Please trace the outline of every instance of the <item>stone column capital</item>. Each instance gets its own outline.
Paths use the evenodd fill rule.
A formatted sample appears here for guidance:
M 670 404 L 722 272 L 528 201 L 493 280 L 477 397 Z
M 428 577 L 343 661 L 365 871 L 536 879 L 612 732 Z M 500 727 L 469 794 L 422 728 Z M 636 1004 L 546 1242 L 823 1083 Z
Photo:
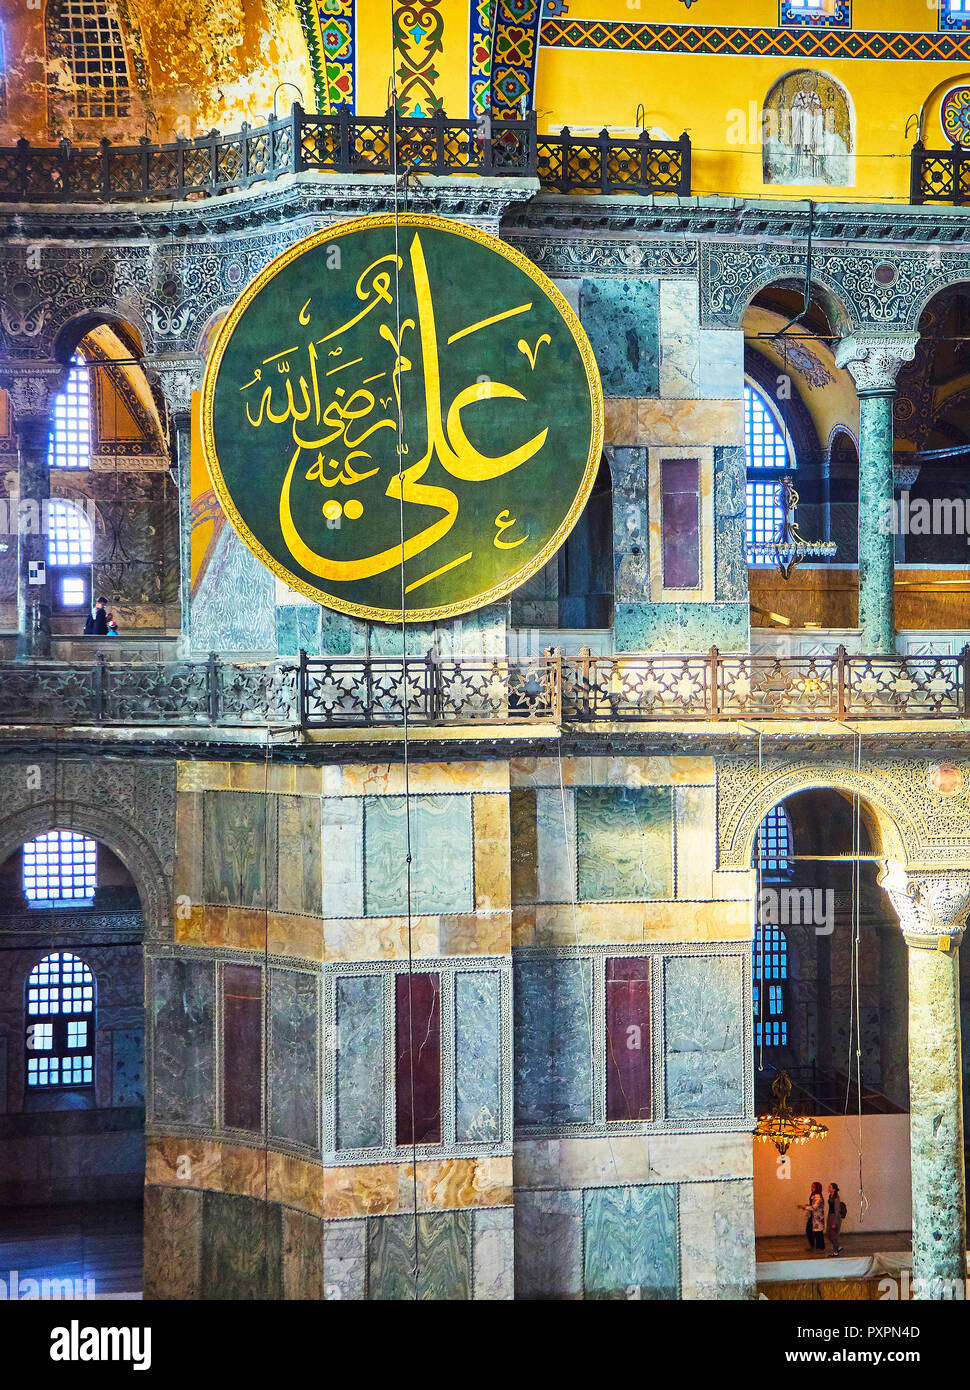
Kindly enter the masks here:
M 903 464 L 896 462 L 894 466 L 894 479 L 895 487 L 901 491 L 907 490 L 914 485 L 921 470 L 919 464 Z
M 915 945 L 938 946 L 940 939 L 949 939 L 953 945 L 959 944 L 970 908 L 970 870 L 935 870 L 911 869 L 897 861 L 887 861 L 877 879 L 889 897 L 907 941 Z
M 57 362 L 13 362 L 9 361 L 0 363 L 0 386 L 8 395 L 17 431 L 39 425 L 47 428 L 55 397 L 65 388 L 69 367 Z
M 199 355 L 173 355 L 144 356 L 141 364 L 147 375 L 158 383 L 172 417 L 187 416 L 191 411 L 191 399 L 193 391 L 201 389 L 205 362 Z
M 896 388 L 896 379 L 903 362 L 913 361 L 919 340 L 919 334 L 907 334 L 863 335 L 848 336 L 839 342 L 835 356 L 837 366 L 848 370 L 854 381 L 859 395 L 893 393 Z

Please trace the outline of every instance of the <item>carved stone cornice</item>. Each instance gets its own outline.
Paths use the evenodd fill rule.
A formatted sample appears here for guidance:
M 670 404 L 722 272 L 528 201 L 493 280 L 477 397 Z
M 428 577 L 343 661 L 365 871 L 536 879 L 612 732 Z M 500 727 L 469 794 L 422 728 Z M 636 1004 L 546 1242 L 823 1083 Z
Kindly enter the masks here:
M 956 945 L 962 936 L 970 907 L 970 870 L 942 870 L 938 872 L 910 869 L 898 861 L 887 861 L 877 880 L 889 897 L 906 939 L 917 938 L 917 944 L 948 938 Z
M 889 334 L 882 336 L 850 336 L 842 339 L 837 346 L 835 357 L 837 367 L 847 369 L 852 377 L 859 395 L 888 394 L 895 392 L 897 377 L 902 364 L 913 360 L 919 340 L 919 334 Z

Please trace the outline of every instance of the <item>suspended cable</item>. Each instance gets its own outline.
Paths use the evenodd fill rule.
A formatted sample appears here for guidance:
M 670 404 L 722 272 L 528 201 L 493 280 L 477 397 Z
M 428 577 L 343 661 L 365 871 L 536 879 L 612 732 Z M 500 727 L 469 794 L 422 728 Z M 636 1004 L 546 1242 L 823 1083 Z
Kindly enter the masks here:
M 396 348 L 397 360 L 395 365 L 398 426 L 398 491 L 399 505 L 401 628 L 401 695 L 403 726 L 403 773 L 405 808 L 405 866 L 408 978 L 408 1046 L 410 1121 L 411 1127 L 413 1220 L 413 1257 L 411 1271 L 413 1299 L 419 1298 L 419 1247 L 416 1128 L 414 1071 L 412 896 L 412 834 L 409 771 L 409 692 L 407 657 L 405 559 L 404 476 L 404 431 L 403 376 L 401 371 L 400 246 L 398 159 L 398 124 L 397 93 L 392 79 L 390 84 L 391 152 L 393 187 Z

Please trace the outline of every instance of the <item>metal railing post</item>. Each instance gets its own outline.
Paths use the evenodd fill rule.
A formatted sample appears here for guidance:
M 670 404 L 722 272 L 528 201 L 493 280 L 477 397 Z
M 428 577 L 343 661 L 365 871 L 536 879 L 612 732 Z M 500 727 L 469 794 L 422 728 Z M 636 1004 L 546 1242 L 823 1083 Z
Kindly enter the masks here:
M 926 144 L 919 138 L 914 145 L 911 152 L 910 185 L 910 202 L 914 205 L 920 205 L 924 202 L 922 185 L 923 175 L 923 158 Z
M 962 170 L 965 156 L 964 149 L 960 141 L 954 141 L 951 147 L 952 169 L 952 183 L 953 201 L 955 205 L 961 206 L 967 201 L 964 196 L 962 182 Z
M 304 168 L 302 144 L 303 120 L 304 113 L 302 106 L 299 102 L 293 102 L 290 114 L 292 154 L 292 173 L 300 173 Z
M 686 130 L 681 136 L 678 143 L 680 151 L 681 166 L 680 173 L 680 182 L 677 196 L 687 197 L 691 196 L 691 142 Z
M 248 134 L 250 127 L 249 122 L 243 122 L 240 131 L 240 174 L 242 185 L 248 188 L 249 182 L 249 143 Z
M 970 719 L 970 644 L 964 646 L 960 654 L 960 663 L 963 687 L 962 696 L 962 717 Z
M 219 716 L 219 692 L 218 688 L 219 670 L 218 658 L 215 652 L 210 651 L 207 664 L 207 690 L 210 724 L 217 724 Z
M 720 674 L 720 660 L 719 651 L 716 646 L 712 646 L 709 655 L 710 686 L 711 692 L 711 715 L 713 719 L 719 719 L 721 711 L 721 704 L 719 684 Z
M 298 654 L 298 685 L 297 689 L 298 701 L 298 716 L 301 729 L 307 728 L 309 724 L 307 705 L 307 652 L 301 648 Z
M 844 645 L 840 645 L 836 654 L 836 665 L 835 669 L 838 707 L 838 717 L 843 720 L 848 713 L 849 703 L 849 692 L 847 686 L 847 652 Z

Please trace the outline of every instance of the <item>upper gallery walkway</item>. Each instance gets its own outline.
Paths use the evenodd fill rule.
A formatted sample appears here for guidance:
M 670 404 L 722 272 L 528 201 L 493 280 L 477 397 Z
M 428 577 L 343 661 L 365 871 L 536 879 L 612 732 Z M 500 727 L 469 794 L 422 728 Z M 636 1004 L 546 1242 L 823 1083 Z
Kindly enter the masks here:
M 842 648 L 832 655 L 786 656 L 719 653 L 563 657 L 558 652 L 530 658 L 410 656 L 309 657 L 302 651 L 297 661 L 187 660 L 97 661 L 85 664 L 22 660 L 0 663 L 0 725 L 246 728 L 273 726 L 305 731 L 424 727 L 533 729 L 537 726 L 666 726 L 756 721 L 961 721 L 970 719 L 970 645 L 956 655 L 852 655 Z

